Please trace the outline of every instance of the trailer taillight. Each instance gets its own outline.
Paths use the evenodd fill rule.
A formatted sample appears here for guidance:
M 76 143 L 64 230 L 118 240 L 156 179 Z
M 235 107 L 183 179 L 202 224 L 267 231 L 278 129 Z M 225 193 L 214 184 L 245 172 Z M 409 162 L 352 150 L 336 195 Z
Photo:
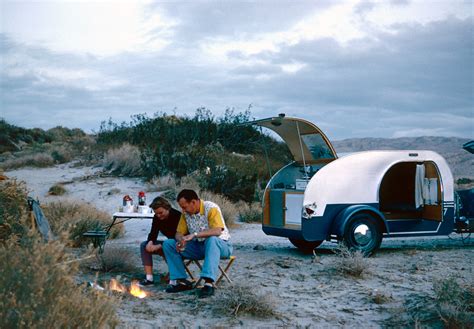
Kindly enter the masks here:
M 306 204 L 303 208 L 303 214 L 302 214 L 304 218 L 308 219 L 313 216 L 313 215 L 315 212 L 317 207 L 315 203 L 307 205 Z

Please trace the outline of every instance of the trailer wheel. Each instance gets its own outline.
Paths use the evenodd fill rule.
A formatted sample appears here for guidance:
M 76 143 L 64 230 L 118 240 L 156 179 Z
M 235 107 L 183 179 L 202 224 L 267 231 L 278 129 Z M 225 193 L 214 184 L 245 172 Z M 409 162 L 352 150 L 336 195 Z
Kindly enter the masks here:
M 308 241 L 299 239 L 289 238 L 290 242 L 301 251 L 306 254 L 312 254 L 313 250 L 323 243 L 323 241 Z
M 382 233 L 380 227 L 377 223 L 377 220 L 371 215 L 367 213 L 359 213 L 351 217 L 348 222 L 345 229 L 343 240 L 346 245 L 350 250 L 362 252 L 365 256 L 368 256 L 374 252 L 380 246 L 382 239 Z

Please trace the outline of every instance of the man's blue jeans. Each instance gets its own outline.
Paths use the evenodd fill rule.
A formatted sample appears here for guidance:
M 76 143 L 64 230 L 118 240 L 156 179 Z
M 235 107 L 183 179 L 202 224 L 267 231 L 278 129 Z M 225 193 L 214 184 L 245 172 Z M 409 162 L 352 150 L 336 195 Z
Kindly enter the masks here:
M 207 278 L 216 281 L 219 262 L 221 258 L 229 258 L 232 253 L 232 245 L 228 242 L 214 236 L 205 239 L 204 241 L 192 240 L 186 243 L 186 247 L 184 251 L 180 253 L 176 250 L 176 239 L 171 239 L 165 240 L 163 244 L 163 250 L 169 267 L 170 277 L 171 280 L 186 279 L 187 276 L 183 262 L 183 258 L 188 259 L 205 259 L 201 273 L 201 278 Z

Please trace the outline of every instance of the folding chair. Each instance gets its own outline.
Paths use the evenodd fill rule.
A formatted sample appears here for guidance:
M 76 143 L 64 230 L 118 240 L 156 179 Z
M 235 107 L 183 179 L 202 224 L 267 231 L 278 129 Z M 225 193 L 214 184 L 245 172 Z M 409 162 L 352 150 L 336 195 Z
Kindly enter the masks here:
M 237 257 L 233 255 L 228 258 L 221 258 L 221 261 L 229 260 L 228 261 L 224 269 L 219 263 L 218 267 L 221 274 L 220 275 L 214 284 L 215 288 L 219 284 L 222 279 L 224 278 L 231 284 L 233 283 L 228 274 L 231 266 L 236 258 Z M 197 287 L 200 283 L 202 279 L 203 278 L 199 278 L 196 282 L 195 276 L 194 278 L 192 271 L 188 267 L 193 263 L 201 270 L 202 270 L 202 266 L 200 262 L 202 260 L 192 259 L 185 259 L 184 262 L 185 269 L 186 271 L 189 275 L 191 279 L 195 282 L 194 286 Z

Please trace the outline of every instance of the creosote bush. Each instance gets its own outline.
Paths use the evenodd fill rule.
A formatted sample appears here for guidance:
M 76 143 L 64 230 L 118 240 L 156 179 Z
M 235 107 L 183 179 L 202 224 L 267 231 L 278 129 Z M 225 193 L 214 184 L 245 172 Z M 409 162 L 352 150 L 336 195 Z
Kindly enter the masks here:
M 433 287 L 435 294 L 435 307 L 440 318 L 447 328 L 471 328 L 474 323 L 474 288 L 472 285 L 464 284 L 460 284 L 456 278 L 452 276 L 434 282 Z
M 103 164 L 104 168 L 114 174 L 122 176 L 139 176 L 141 173 L 141 169 L 140 158 L 141 154 L 139 148 L 136 146 L 131 145 L 127 143 L 125 143 L 117 148 L 113 148 L 107 151 L 104 158 Z
M 390 318 L 386 322 L 386 327 L 401 327 L 430 328 L 469 329 L 473 328 L 474 318 L 474 289 L 471 282 L 451 275 L 442 279 L 436 280 L 433 284 L 433 295 L 410 295 L 405 299 L 403 309 L 399 310 Z
M 88 239 L 83 237 L 82 234 L 90 230 L 100 230 L 110 223 L 110 216 L 108 213 L 101 211 L 89 204 L 78 203 L 72 200 L 68 201 L 53 202 L 42 205 L 43 212 L 48 219 L 52 230 L 54 234 L 59 235 L 64 232 L 68 232 L 68 242 L 71 246 L 76 247 L 92 242 Z M 109 238 L 113 239 L 123 235 L 124 231 L 123 223 L 112 227 Z
M 24 237 L 28 231 L 27 225 L 28 221 L 27 191 L 24 182 L 19 182 L 14 179 L 8 179 L 0 181 L 0 242 L 7 240 L 13 234 L 14 234 L 20 237 Z
M 61 244 L 57 242 L 45 244 L 32 237 L 29 246 L 19 244 L 15 239 L 9 239 L 5 245 L 0 245 L 0 314 L 0 328 L 92 328 L 115 327 L 118 323 L 112 298 L 101 292 L 92 290 L 84 286 L 79 286 L 74 279 L 78 267 L 75 262 L 63 264 L 68 258 Z
M 263 220 L 262 219 L 263 210 L 260 202 L 254 202 L 250 204 L 244 202 L 240 202 L 237 204 L 238 212 L 238 217 L 241 222 L 250 223 L 259 223 Z
M 35 167 L 48 167 L 54 165 L 54 160 L 52 156 L 48 154 L 40 153 L 35 154 L 28 154 L 20 157 L 8 159 L 0 164 L 1 167 L 5 170 L 10 170 L 28 166 Z
M 368 259 L 364 257 L 363 253 L 359 251 L 350 251 L 347 247 L 343 245 L 339 245 L 335 250 L 336 255 L 338 256 L 334 264 L 336 270 L 341 273 L 347 275 L 358 278 L 362 277 L 370 272 L 370 264 Z
M 136 270 L 135 262 L 136 260 L 136 255 L 128 249 L 116 247 L 109 246 L 105 248 L 103 253 L 97 256 L 98 265 L 98 269 L 103 272 L 123 272 L 128 273 Z
M 56 184 L 52 186 L 51 186 L 48 192 L 48 194 L 58 196 L 63 195 L 67 192 L 66 191 L 65 187 L 61 184 Z
M 233 285 L 230 287 L 225 289 L 216 296 L 216 302 L 215 300 L 213 311 L 220 315 L 225 314 L 229 316 L 252 315 L 261 318 L 265 318 L 277 315 L 274 310 L 275 308 L 273 299 L 269 294 L 261 295 L 255 293 L 255 287 L 237 285 Z

